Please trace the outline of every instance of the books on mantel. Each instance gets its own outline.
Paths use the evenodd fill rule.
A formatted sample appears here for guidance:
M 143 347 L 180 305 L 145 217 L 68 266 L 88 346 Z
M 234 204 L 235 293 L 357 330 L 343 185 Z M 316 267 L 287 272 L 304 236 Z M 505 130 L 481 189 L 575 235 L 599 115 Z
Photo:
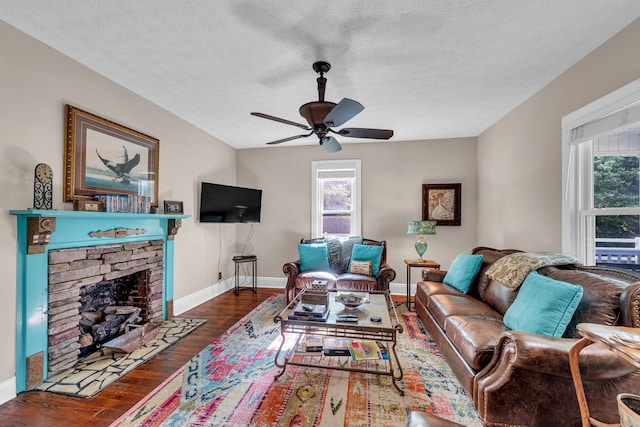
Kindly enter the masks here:
M 317 304 L 313 305 L 298 303 L 291 312 L 288 316 L 288 319 L 293 320 L 302 320 L 313 321 L 326 322 L 329 314 L 329 308 L 327 305 L 323 305 Z

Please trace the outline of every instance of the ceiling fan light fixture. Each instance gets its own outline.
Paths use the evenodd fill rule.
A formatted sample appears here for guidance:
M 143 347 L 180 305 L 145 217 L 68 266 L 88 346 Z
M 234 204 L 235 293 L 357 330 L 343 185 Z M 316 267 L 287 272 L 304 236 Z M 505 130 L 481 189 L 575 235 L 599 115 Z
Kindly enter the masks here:
M 320 139 L 320 143 L 324 149 L 327 153 L 334 153 L 342 150 L 342 148 L 338 141 L 335 138 L 331 137 L 324 137 Z

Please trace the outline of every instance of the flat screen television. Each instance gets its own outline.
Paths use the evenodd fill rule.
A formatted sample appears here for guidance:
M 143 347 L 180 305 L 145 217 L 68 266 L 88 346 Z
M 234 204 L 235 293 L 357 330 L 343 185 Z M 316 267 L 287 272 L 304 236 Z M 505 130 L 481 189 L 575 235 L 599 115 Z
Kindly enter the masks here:
M 259 223 L 260 219 L 262 190 L 203 182 L 202 181 L 200 199 L 200 209 L 199 222 L 226 223 Z

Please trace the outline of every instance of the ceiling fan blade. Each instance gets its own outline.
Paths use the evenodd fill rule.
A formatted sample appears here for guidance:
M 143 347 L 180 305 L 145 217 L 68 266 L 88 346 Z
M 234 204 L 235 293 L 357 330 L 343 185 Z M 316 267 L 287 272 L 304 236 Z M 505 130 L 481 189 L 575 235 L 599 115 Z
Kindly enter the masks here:
M 390 139 L 393 135 L 393 130 L 378 129 L 358 128 L 344 128 L 336 132 L 342 136 L 358 138 L 383 139 Z
M 327 153 L 334 153 L 340 151 L 342 148 L 338 141 L 333 137 L 324 137 L 320 139 L 320 142 L 324 149 Z
M 267 143 L 265 144 L 270 145 L 279 144 L 285 142 L 302 138 L 310 136 L 310 135 L 314 133 L 309 133 L 311 134 L 298 135 L 273 141 Z
M 362 111 L 364 108 L 361 104 L 356 101 L 347 98 L 343 98 L 326 116 L 323 121 L 327 126 L 331 127 L 335 126 L 336 127 L 340 126 Z
M 291 121 L 273 116 L 262 113 L 255 112 L 251 112 L 251 115 L 262 118 L 267 119 L 286 124 L 298 127 L 305 130 L 312 130 L 309 126 Z

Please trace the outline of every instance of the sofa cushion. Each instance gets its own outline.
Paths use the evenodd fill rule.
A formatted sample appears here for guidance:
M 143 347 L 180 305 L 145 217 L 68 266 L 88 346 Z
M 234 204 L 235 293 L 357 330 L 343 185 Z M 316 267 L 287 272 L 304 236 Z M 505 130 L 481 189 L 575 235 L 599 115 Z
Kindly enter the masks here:
M 513 304 L 508 308 L 504 316 L 504 324 L 514 330 L 556 337 L 561 337 L 570 321 L 583 295 L 583 287 L 555 280 L 535 272 L 529 274 L 522 284 Z
M 481 370 L 491 359 L 500 334 L 508 330 L 500 319 L 492 317 L 487 318 L 482 316 L 471 315 L 469 316 L 451 316 L 447 318 L 445 325 L 447 336 L 465 360 L 467 364 L 477 371 Z
M 298 244 L 298 249 L 300 260 L 300 272 L 313 271 L 326 271 L 330 270 L 326 243 L 315 243 L 311 244 Z
M 502 315 L 494 310 L 484 303 L 472 297 L 460 293 L 456 295 L 439 294 L 430 296 L 429 301 L 429 310 L 441 328 L 445 329 L 445 322 L 447 317 L 457 315 L 471 316 L 474 315 L 489 318 L 494 318 L 502 320 Z
M 446 285 L 440 282 L 428 281 L 424 281 L 417 284 L 416 294 L 416 298 L 420 298 L 428 307 L 431 296 L 439 294 L 456 295 L 460 295 L 460 292 L 454 288 L 448 285 Z
M 374 291 L 378 289 L 377 283 L 377 279 L 374 277 L 365 275 L 349 273 L 345 273 L 337 277 L 336 284 L 335 288 L 339 290 L 345 290 Z
M 377 276 L 379 270 L 383 248 L 384 246 L 355 244 L 352 251 L 351 256 L 351 260 L 366 261 L 371 261 L 372 265 L 372 275 Z
M 480 270 L 482 265 L 483 255 L 472 255 L 461 253 L 460 252 L 454 260 L 450 268 L 444 278 L 443 283 L 452 286 L 460 291 L 460 292 L 467 293 L 471 284 Z

